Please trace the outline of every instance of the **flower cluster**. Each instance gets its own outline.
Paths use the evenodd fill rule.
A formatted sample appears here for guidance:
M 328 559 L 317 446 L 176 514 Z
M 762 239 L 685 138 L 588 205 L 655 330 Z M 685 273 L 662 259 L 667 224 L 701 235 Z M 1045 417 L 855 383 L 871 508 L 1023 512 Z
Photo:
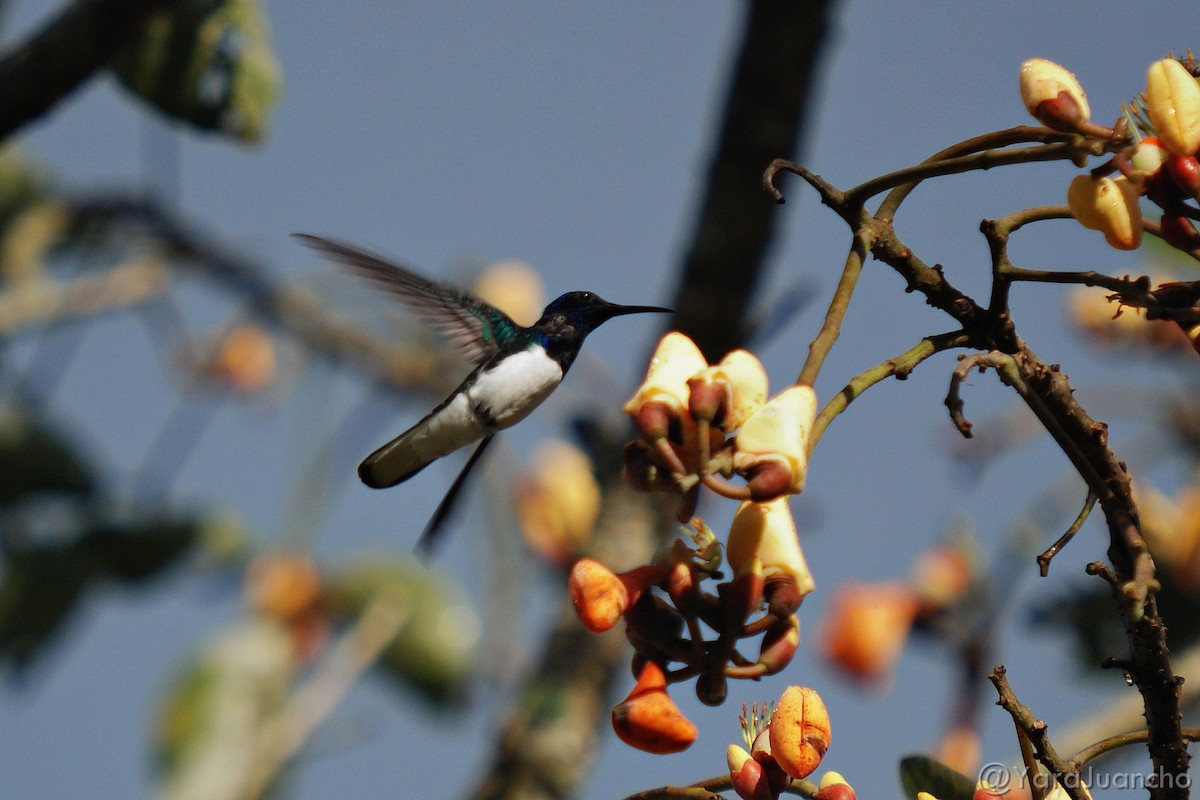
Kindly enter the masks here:
M 1169 244 L 1200 259 L 1200 234 L 1193 221 L 1200 213 L 1193 203 L 1200 200 L 1200 87 L 1196 75 L 1200 70 L 1190 55 L 1185 59 L 1165 58 L 1149 66 L 1145 90 L 1133 105 L 1131 116 L 1143 131 L 1150 133 L 1100 167 L 1073 178 L 1066 195 L 1072 215 L 1085 227 L 1101 232 L 1110 246 L 1124 251 L 1138 248 L 1147 224 L 1138 203 L 1143 196 L 1161 209 L 1162 214 L 1153 230 Z M 1073 75 L 1061 66 L 1045 59 L 1031 59 L 1022 64 L 1021 95 L 1028 111 L 1050 128 L 1111 139 L 1124 137 L 1124 126 L 1109 130 L 1089 121 L 1090 110 L 1082 88 Z M 1194 307 L 1198 292 L 1195 283 L 1168 283 L 1151 292 L 1163 307 L 1186 311 Z M 1200 352 L 1200 315 L 1184 313 L 1174 319 Z
M 709 706 L 724 702 L 728 679 L 756 679 L 779 672 L 791 661 L 799 644 L 798 606 L 815 585 L 802 553 L 787 497 L 803 489 L 807 468 L 807 446 L 817 403 L 810 387 L 793 387 L 768 400 L 766 372 L 752 354 L 738 349 L 711 367 L 688 337 L 672 331 L 658 345 L 645 380 L 625 407 L 641 439 L 625 446 L 625 477 L 635 488 L 682 494 L 680 520 L 688 523 L 687 534 L 659 553 L 651 563 L 619 574 L 589 557 L 576 561 L 568 586 L 579 618 L 591 632 L 605 632 L 624 619 L 626 635 L 634 646 L 635 690 L 613 710 L 614 727 L 625 742 L 651 752 L 674 752 L 691 744 L 697 733 L 667 697 L 666 685 L 694 678 L 697 697 Z M 701 485 L 740 501 L 724 546 L 694 512 Z M 741 654 L 738 642 L 760 636 L 756 658 Z M 720 569 L 725 563 L 733 575 L 725 581 Z M 731 483 L 734 474 L 744 479 L 744 486 Z M 706 640 L 705 627 L 717 635 Z
M 733 350 L 716 365 L 710 366 L 694 343 L 682 333 L 672 332 L 662 338 L 653 356 L 645 380 L 625 406 L 641 439 L 625 446 L 625 477 L 638 490 L 677 492 L 685 496 L 678 518 L 685 523 L 694 511 L 701 484 L 728 498 L 766 502 L 803 490 L 807 471 L 807 445 L 816 412 L 816 398 L 810 386 L 793 386 L 768 400 L 767 375 L 756 358 L 745 350 Z M 744 487 L 727 482 L 735 474 L 746 480 Z
M 727 748 L 727 759 L 732 787 L 743 800 L 775 800 L 794 779 L 805 778 L 814 772 L 828 748 L 831 740 L 830 720 L 823 702 L 815 690 L 807 687 L 789 686 L 783 693 L 773 711 L 755 706 L 750 709 L 743 707 L 741 722 L 745 748 L 735 744 Z M 855 800 L 856 794 L 839 773 L 830 772 L 822 777 L 819 791 L 812 795 L 819 800 Z

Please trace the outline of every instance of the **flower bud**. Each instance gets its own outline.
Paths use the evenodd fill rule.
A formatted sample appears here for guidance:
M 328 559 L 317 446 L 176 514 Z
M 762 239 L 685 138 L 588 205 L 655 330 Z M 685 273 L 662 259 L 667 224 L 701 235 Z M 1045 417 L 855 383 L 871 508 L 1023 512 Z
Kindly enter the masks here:
M 618 575 L 596 560 L 586 557 L 578 560 L 572 568 L 568 583 L 569 593 L 578 616 L 588 630 L 598 633 L 610 629 L 645 592 L 648 588 L 664 578 L 666 573 L 665 568 L 655 565 L 647 565 Z
M 685 718 L 667 694 L 665 676 L 662 669 L 656 662 L 647 660 L 643 666 L 636 685 L 625 700 L 613 707 L 611 714 L 612 725 L 619 738 L 628 745 L 650 753 L 667 754 L 680 752 L 688 748 L 697 738 L 697 728 Z
M 807 469 L 807 445 L 816 415 L 816 396 L 810 386 L 793 386 L 770 400 L 749 417 L 738 432 L 735 441 L 734 469 L 747 477 L 754 499 L 770 500 L 782 493 L 799 493 L 804 487 Z
M 715 421 L 723 431 L 730 432 L 736 430 L 767 401 L 768 380 L 764 369 L 758 359 L 746 350 L 738 349 L 727 354 L 717 365 L 709 367 L 694 377 L 689 384 L 694 387 L 698 384 L 707 384 L 720 388 L 721 413 L 718 417 L 708 416 L 710 420 Z M 696 414 L 697 399 L 693 388 L 692 406 L 694 416 L 701 418 Z
M 817 691 L 807 687 L 790 686 L 782 694 L 769 723 L 771 755 L 782 769 L 793 778 L 804 778 L 815 770 L 829 747 L 831 732 L 829 715 Z
M 695 688 L 697 698 L 704 704 L 711 707 L 721 706 L 726 701 L 728 690 L 728 682 L 722 670 L 702 672 L 697 678 Z
M 730 568 L 738 575 L 755 557 L 762 563 L 762 575 L 768 580 L 777 575 L 786 575 L 795 581 L 797 590 L 801 596 L 807 595 L 816 587 L 801 550 L 796 528 L 785 496 L 767 503 L 744 501 L 736 511 L 727 541 L 726 554 Z
M 727 759 L 732 787 L 742 800 L 775 800 L 775 796 L 762 765 L 740 746 L 730 744 L 727 749 Z
M 768 613 L 780 619 L 786 619 L 795 614 L 809 590 L 801 590 L 794 577 L 785 573 L 778 573 L 764 580 L 763 596 L 767 603 Z
M 1147 179 L 1159 170 L 1165 162 L 1169 153 L 1157 137 L 1149 136 L 1139 141 L 1131 158 L 1130 163 L 1135 173 Z
M 760 651 L 757 663 L 765 667 L 767 676 L 778 673 L 790 663 L 798 648 L 800 640 L 799 625 L 799 619 L 793 615 L 789 617 L 781 624 L 769 630 L 764 634 L 760 647 Z
M 832 771 L 828 771 L 821 778 L 818 791 L 813 794 L 813 800 L 856 800 L 856 794 L 853 789 L 839 773 Z
M 1142 232 L 1142 217 L 1138 205 L 1139 190 L 1126 177 L 1109 177 L 1095 178 L 1086 174 L 1073 178 L 1068 191 L 1068 204 L 1073 215 L 1085 227 L 1102 232 L 1109 245 L 1117 249 L 1126 250 L 1136 249 L 1140 244 Z
M 636 416 L 643 406 L 649 403 L 660 403 L 676 415 L 687 409 L 689 393 L 687 380 L 708 366 L 698 347 L 684 334 L 673 331 L 665 335 L 660 341 L 651 360 L 646 376 L 642 384 L 624 407 L 625 412 L 631 416 Z
M 631 603 L 628 590 L 619 577 L 601 563 L 590 558 L 581 558 L 573 565 L 569 578 L 569 593 L 579 619 L 588 630 L 595 633 L 603 632 L 612 628 L 625 612 Z
M 1031 58 L 1022 63 L 1020 73 L 1020 93 L 1026 108 L 1033 116 L 1049 128 L 1062 131 L 1073 132 L 1090 118 L 1090 109 L 1084 91 L 1075 76 L 1059 64 L 1042 58 Z
M 1148 115 L 1157 136 L 1171 152 L 1183 155 L 1193 155 L 1200 146 L 1200 87 L 1195 79 L 1179 61 L 1168 58 L 1155 62 L 1148 70 L 1147 79 L 1146 100 Z

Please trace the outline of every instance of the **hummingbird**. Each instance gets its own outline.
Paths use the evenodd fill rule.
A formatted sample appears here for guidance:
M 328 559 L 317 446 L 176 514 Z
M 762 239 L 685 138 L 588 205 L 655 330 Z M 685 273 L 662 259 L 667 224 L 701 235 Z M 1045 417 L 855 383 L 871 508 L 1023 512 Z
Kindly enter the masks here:
M 418 550 L 428 550 L 470 471 L 496 432 L 522 421 L 556 389 L 575 360 L 587 335 L 612 317 L 640 313 L 672 313 L 671 309 L 656 306 L 615 304 L 587 291 L 569 291 L 549 303 L 536 323 L 524 328 L 503 312 L 467 292 L 429 280 L 405 268 L 356 247 L 299 232 L 295 238 L 378 284 L 420 315 L 462 349 L 475 366 L 457 389 L 417 423 L 364 458 L 357 471 L 362 483 L 374 489 L 388 488 L 408 480 L 434 461 L 472 443 L 480 441 L 418 541 Z

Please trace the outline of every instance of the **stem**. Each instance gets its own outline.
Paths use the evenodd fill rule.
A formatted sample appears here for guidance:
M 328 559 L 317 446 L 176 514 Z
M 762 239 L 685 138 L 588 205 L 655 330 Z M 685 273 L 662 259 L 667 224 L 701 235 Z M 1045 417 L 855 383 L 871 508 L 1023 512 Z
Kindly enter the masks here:
M 1046 724 L 1034 716 L 1031 710 L 1017 699 L 1006 677 L 1006 669 L 1002 666 L 997 666 L 989 677 L 999 695 L 998 704 L 1009 713 L 1020 730 L 1027 736 L 1037 753 L 1039 762 L 1053 775 L 1072 800 L 1092 800 L 1090 793 L 1079 778 L 1078 764 L 1060 757 L 1048 737 Z
M 828 354 L 839 337 L 841 326 L 846 314 L 865 261 L 868 245 L 866 234 L 861 229 L 855 235 L 851 249 L 846 258 L 841 277 L 829 305 L 821 329 L 810 344 L 808 356 L 797 378 L 796 385 L 813 385 Z
M 910 349 L 867 370 L 852 378 L 842 390 L 829 401 L 816 417 L 807 445 L 807 453 L 810 457 L 818 442 L 831 422 L 870 387 L 892 376 L 902 379 L 906 378 L 918 364 L 936 353 L 953 348 L 966 346 L 968 337 L 962 330 L 925 337 Z
M 1148 741 L 1149 737 L 1149 730 L 1143 729 L 1109 737 L 1101 740 L 1077 752 L 1071 760 L 1081 766 L 1100 756 L 1125 746 Z M 1184 739 L 1188 741 L 1200 741 L 1200 727 L 1185 727 L 1180 730 Z
M 885 191 L 908 184 L 915 185 L 928 178 L 988 169 L 999 166 L 1058 160 L 1071 160 L 1079 150 L 1073 143 L 1062 142 L 1012 150 L 997 150 L 991 149 L 960 156 L 928 161 L 880 176 L 846 191 L 846 202 L 853 204 L 863 204 L 871 197 Z
M 1042 577 L 1047 577 L 1050 562 L 1064 546 L 1070 542 L 1088 518 L 1098 499 L 1095 493 L 1089 490 L 1083 506 L 1076 518 L 1063 535 L 1050 547 L 1037 557 L 1036 561 L 1039 565 L 1039 572 Z
M 1041 127 L 1024 126 L 1017 127 L 979 135 L 950 146 L 928 158 L 925 163 L 945 160 L 985 150 L 1029 142 L 1041 142 L 1045 143 L 1070 141 L 1074 139 L 1073 135 Z M 877 210 L 876 217 L 885 220 L 892 220 L 901 204 L 920 181 L 912 181 L 898 186 L 886 197 Z

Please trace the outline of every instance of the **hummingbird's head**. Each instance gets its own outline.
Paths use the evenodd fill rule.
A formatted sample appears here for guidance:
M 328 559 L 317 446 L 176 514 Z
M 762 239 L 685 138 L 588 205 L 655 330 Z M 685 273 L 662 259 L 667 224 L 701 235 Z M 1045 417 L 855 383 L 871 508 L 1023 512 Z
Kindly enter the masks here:
M 574 291 L 561 295 L 546 307 L 541 318 L 533 327 L 546 350 L 558 360 L 564 372 L 569 368 L 585 338 L 589 333 L 609 319 L 621 315 L 652 312 L 671 313 L 671 309 L 651 306 L 626 306 L 609 302 L 590 292 L 584 291 Z
M 573 291 L 562 295 L 551 302 L 545 309 L 537 327 L 550 328 L 573 328 L 576 336 L 581 339 L 606 321 L 617 316 L 638 313 L 673 313 L 671 309 L 656 306 L 622 305 L 607 301 L 592 292 L 584 291 Z

